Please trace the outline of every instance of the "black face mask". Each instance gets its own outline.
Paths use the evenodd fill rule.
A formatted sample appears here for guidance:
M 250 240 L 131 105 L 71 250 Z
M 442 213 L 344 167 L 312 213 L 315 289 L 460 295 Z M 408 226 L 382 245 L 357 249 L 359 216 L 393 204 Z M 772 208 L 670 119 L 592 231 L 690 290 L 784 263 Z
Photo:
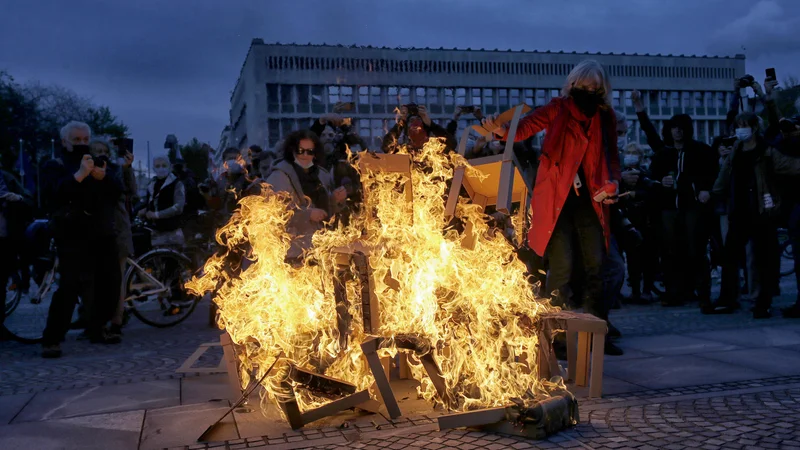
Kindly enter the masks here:
M 596 113 L 598 106 L 603 105 L 603 96 L 595 92 L 591 92 L 581 88 L 572 88 L 570 91 L 570 95 L 573 99 L 576 105 L 587 117 L 591 117 Z
M 84 155 L 90 154 L 90 149 L 89 145 L 81 144 L 73 144 L 71 152 L 65 150 L 62 154 L 63 160 L 71 162 L 77 162 L 81 160 Z

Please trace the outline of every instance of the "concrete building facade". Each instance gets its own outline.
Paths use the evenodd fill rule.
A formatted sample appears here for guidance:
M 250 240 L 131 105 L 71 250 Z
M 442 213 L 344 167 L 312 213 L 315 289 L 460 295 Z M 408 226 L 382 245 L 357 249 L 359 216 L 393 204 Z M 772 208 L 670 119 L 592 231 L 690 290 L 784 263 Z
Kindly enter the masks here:
M 567 75 L 575 64 L 585 59 L 594 59 L 603 64 L 611 77 L 614 107 L 627 114 L 631 122 L 630 139 L 645 144 L 630 98 L 633 88 L 642 91 L 648 113 L 657 126 L 674 114 L 684 112 L 695 117 L 696 139 L 708 142 L 721 131 L 732 91 L 732 80 L 745 74 L 745 56 L 727 57 L 568 53 L 562 52 L 385 48 L 323 45 L 268 44 L 259 39 L 253 39 L 231 98 L 228 144 L 243 148 L 254 144 L 273 149 L 289 132 L 306 126 L 341 102 L 354 102 L 355 108 L 347 114 L 370 145 L 378 146 L 382 136 L 393 124 L 395 107 L 412 102 L 427 105 L 433 120 L 444 125 L 452 118 L 456 105 L 479 105 L 485 114 L 496 113 L 524 101 L 532 107 L 542 106 L 559 93 Z M 465 116 L 458 125 L 461 131 L 471 122 Z

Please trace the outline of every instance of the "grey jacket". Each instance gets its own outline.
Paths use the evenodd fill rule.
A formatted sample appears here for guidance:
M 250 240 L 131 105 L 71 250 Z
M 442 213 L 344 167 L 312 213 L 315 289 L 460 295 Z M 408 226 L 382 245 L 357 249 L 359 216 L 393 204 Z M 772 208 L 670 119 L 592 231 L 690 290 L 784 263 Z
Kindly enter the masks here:
M 294 214 L 287 224 L 287 232 L 293 236 L 292 242 L 287 255 L 287 259 L 295 259 L 301 257 L 304 251 L 312 247 L 312 237 L 315 232 L 323 227 L 323 223 L 312 222 L 310 218 L 310 210 L 315 207 L 307 196 L 303 193 L 301 185 L 292 163 L 282 159 L 273 168 L 272 172 L 266 180 L 267 184 L 271 185 L 274 192 L 286 192 L 292 196 L 292 206 L 295 210 Z M 333 179 L 329 172 L 319 166 L 319 179 L 330 197 L 333 190 Z M 329 203 L 328 217 L 330 217 L 341 209 L 342 205 L 335 203 L 331 196 Z

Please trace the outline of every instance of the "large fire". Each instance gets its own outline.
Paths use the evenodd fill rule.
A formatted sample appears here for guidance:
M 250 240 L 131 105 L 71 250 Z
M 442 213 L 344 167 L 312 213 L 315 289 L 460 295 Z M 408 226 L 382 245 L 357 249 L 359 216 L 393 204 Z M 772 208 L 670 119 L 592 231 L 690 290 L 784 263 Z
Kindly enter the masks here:
M 349 303 L 345 308 L 352 318 L 347 333 L 341 336 L 336 318 L 345 316 L 334 300 L 336 249 L 358 241 L 370 250 L 370 261 L 380 312 L 379 336 L 415 335 L 431 343 L 431 350 L 441 369 L 451 400 L 450 409 L 463 411 L 477 408 L 505 406 L 519 399 L 539 399 L 564 386 L 536 378 L 536 368 L 537 340 L 530 321 L 543 312 L 555 310 L 547 300 L 535 298 L 524 266 L 501 233 L 491 233 L 481 209 L 462 199 L 456 213 L 464 222 L 472 221 L 477 238 L 472 249 L 462 247 L 463 235 L 450 227 L 445 212 L 445 197 L 454 166 L 467 163 L 458 154 L 444 155 L 442 143 L 432 141 L 416 154 L 412 165 L 413 203 L 409 205 L 401 188 L 405 175 L 382 172 L 361 173 L 365 196 L 361 212 L 353 215 L 349 225 L 326 229 L 313 236 L 313 247 L 301 268 L 283 262 L 291 239 L 284 229 L 292 213 L 287 207 L 288 198 L 265 189 L 265 195 L 241 198 L 240 209 L 216 236 L 226 250 L 208 260 L 202 275 L 186 285 L 197 294 L 212 291 L 219 308 L 219 326 L 227 331 L 237 346 L 245 386 L 251 370 L 259 379 L 280 354 L 299 367 L 352 383 L 359 389 L 368 389 L 374 381 L 359 344 L 366 338 L 362 321 L 359 278 L 352 277 L 345 282 Z M 419 394 L 427 400 L 442 403 L 418 359 L 409 357 L 412 376 L 420 381 Z M 263 403 L 285 400 L 286 392 L 279 387 L 286 371 L 275 370 L 265 378 Z M 329 400 L 297 392 L 301 410 L 317 406 Z M 380 351 L 393 357 L 397 350 L 391 347 Z

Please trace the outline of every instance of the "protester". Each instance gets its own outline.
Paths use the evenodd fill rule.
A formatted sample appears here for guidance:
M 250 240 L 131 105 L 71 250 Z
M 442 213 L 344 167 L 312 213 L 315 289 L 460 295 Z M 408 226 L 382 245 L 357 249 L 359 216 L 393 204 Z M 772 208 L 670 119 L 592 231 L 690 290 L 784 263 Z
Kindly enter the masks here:
M 711 279 L 707 250 L 710 234 L 708 223 L 713 219 L 713 211 L 709 202 L 714 181 L 718 171 L 717 157 L 708 145 L 693 139 L 694 128 L 691 116 L 684 114 L 677 114 L 668 121 L 660 137 L 645 111 L 639 92 L 634 90 L 632 98 L 642 129 L 646 134 L 648 143 L 655 153 L 650 168 L 652 178 L 660 183 L 653 195 L 661 210 L 661 229 L 659 234 L 662 242 L 662 261 L 666 294 L 662 301 L 663 306 L 677 306 L 692 298 L 698 298 L 701 307 L 710 304 Z
M 127 265 L 127 258 L 134 255 L 132 228 L 131 230 L 130 204 L 132 205 L 137 194 L 137 186 L 135 174 L 132 167 L 134 159 L 133 153 L 126 151 L 121 157 L 116 158 L 109 141 L 99 138 L 93 138 L 90 144 L 90 149 L 92 156 L 107 159 L 109 168 L 109 176 L 119 177 L 123 190 L 117 203 L 114 215 L 114 229 L 118 254 L 118 262 L 120 283 L 117 288 L 116 296 L 119 300 L 108 330 L 109 335 L 122 335 L 121 328 L 123 323 L 124 301 L 124 276 Z
M 12 242 L 13 237 L 10 231 L 10 224 L 13 219 L 11 214 L 12 204 L 23 202 L 23 196 L 9 190 L 5 182 L 4 177 L 0 177 L 0 286 L 4 287 L 0 291 L 0 300 L 3 307 L 0 307 L 0 325 L 5 321 L 5 304 L 7 292 L 6 287 L 9 279 L 17 267 L 17 256 L 14 251 L 15 247 Z M 2 334 L 0 340 L 6 336 Z
M 444 128 L 432 121 L 425 106 L 421 105 L 409 104 L 400 107 L 396 116 L 396 123 L 383 138 L 382 149 L 385 153 L 395 153 L 404 145 L 413 152 L 422 148 L 430 138 L 444 138 L 445 151 L 453 151 L 456 147 L 456 140 Z
M 167 154 L 157 155 L 153 158 L 153 168 L 156 174 L 148 186 L 147 193 L 143 206 L 138 213 L 139 217 L 147 220 L 153 228 L 152 241 L 152 246 L 183 246 L 185 239 L 182 227 L 182 221 L 181 216 L 184 210 L 186 199 L 185 187 L 171 171 L 171 166 Z
M 59 258 L 59 286 L 52 299 L 42 342 L 42 356 L 46 358 L 60 357 L 62 353 L 60 345 L 69 327 L 73 311 L 79 296 L 82 300 L 87 316 L 86 333 L 91 343 L 120 343 L 120 336 L 108 335 L 103 326 L 112 316 L 118 303 L 117 287 L 120 283 L 115 232 L 115 212 L 123 189 L 121 179 L 112 175 L 107 163 L 96 164 L 89 150 L 91 131 L 87 124 L 79 122 L 70 122 L 61 129 L 63 152 L 60 159 L 50 161 L 45 165 L 42 178 L 49 181 L 48 194 L 54 209 L 51 215 L 51 222 Z
M 714 186 L 714 194 L 727 200 L 730 227 L 726 241 L 722 277 L 722 290 L 716 304 L 706 306 L 702 311 L 707 314 L 730 313 L 738 308 L 738 254 L 743 251 L 748 241 L 752 240 L 755 260 L 754 266 L 759 272 L 760 287 L 753 311 L 753 317 L 757 319 L 769 318 L 771 304 L 777 284 L 774 278 L 779 276 L 777 230 L 777 222 L 781 209 L 781 194 L 776 184 L 775 174 L 800 175 L 800 158 L 787 156 L 768 145 L 763 139 L 758 117 L 752 113 L 742 113 L 736 117 L 736 131 L 737 141 L 730 156 L 726 159 Z
M 323 226 L 323 222 L 339 211 L 346 199 L 347 193 L 344 187 L 334 188 L 331 175 L 318 164 L 324 157 L 322 144 L 316 134 L 308 130 L 300 130 L 292 133 L 286 138 L 283 147 L 284 158 L 276 163 L 266 182 L 272 186 L 274 192 L 285 192 L 291 195 L 292 201 L 291 206 L 295 211 L 287 226 L 287 232 L 294 236 L 286 257 L 291 263 L 301 263 L 303 251 L 311 247 L 312 235 Z
M 570 294 L 568 286 L 572 278 L 576 263 L 573 252 L 581 254 L 588 300 L 584 310 L 603 319 L 608 320 L 608 312 L 603 303 L 603 283 L 601 271 L 610 240 L 609 204 L 615 202 L 620 178 L 620 170 L 616 136 L 616 119 L 609 100 L 611 85 L 603 67 L 593 59 L 578 63 L 569 74 L 559 97 L 520 120 L 514 141 L 522 141 L 547 129 L 531 204 L 533 215 L 528 237 L 531 250 L 549 259 L 549 271 L 546 292 L 553 293 L 553 302 L 565 307 L 569 304 Z M 502 138 L 508 131 L 492 117 L 484 119 L 483 128 L 494 131 Z M 607 354 L 620 355 L 623 351 L 607 340 L 605 349 Z

